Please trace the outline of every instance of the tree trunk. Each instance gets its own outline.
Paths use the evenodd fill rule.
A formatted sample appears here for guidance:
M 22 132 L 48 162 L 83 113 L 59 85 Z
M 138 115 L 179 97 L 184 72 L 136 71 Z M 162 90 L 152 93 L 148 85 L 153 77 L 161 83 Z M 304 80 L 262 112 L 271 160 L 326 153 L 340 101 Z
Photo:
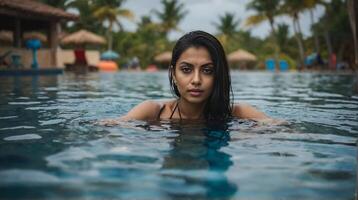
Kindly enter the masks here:
M 358 69 L 358 49 L 357 26 L 356 22 L 357 18 L 357 10 L 356 10 L 358 6 L 357 7 L 357 2 L 354 1 L 356 0 L 348 0 L 347 3 L 348 12 L 349 16 L 350 23 L 352 31 L 354 45 L 354 49 L 355 61 L 354 60 L 355 69 Z
M 330 35 L 328 30 L 325 30 L 324 36 L 325 38 L 326 43 L 328 50 L 328 65 L 330 70 L 332 67 L 332 65 L 330 61 L 331 61 L 331 57 L 333 53 L 332 43 L 331 42 Z
M 343 59 L 343 55 L 344 55 L 347 44 L 346 42 L 342 42 L 339 44 L 339 48 L 337 54 L 337 63 L 341 62 Z
M 293 17 L 293 27 L 295 35 L 296 40 L 298 44 L 300 59 L 299 58 L 300 62 L 300 69 L 304 69 L 306 68 L 304 60 L 305 60 L 304 49 L 303 44 L 301 39 L 299 30 L 300 28 L 299 26 L 297 17 Z
M 320 49 L 318 37 L 317 33 L 313 30 L 311 30 L 313 35 L 314 35 L 315 45 L 316 54 L 317 53 L 321 52 L 320 51 Z M 311 25 L 315 24 L 314 23 L 314 20 L 313 9 L 308 10 L 310 11 Z
M 269 23 L 271 28 L 274 40 L 275 46 L 274 54 L 275 66 L 275 70 L 276 72 L 279 71 L 279 50 L 277 37 L 275 28 L 274 27 L 274 21 L 273 19 L 269 19 Z
M 331 56 L 332 58 L 333 52 L 333 48 L 329 31 L 329 24 L 332 20 L 334 12 L 332 7 L 330 3 L 325 3 L 321 4 L 325 7 L 325 10 L 326 14 L 324 20 L 323 34 L 326 45 L 326 47 L 328 51 L 328 60 L 327 58 L 328 64 L 328 69 L 332 69 Z
M 108 44 L 108 50 L 112 50 L 112 29 L 113 23 L 111 22 L 109 22 L 109 26 L 107 31 L 107 35 L 108 41 L 107 40 Z

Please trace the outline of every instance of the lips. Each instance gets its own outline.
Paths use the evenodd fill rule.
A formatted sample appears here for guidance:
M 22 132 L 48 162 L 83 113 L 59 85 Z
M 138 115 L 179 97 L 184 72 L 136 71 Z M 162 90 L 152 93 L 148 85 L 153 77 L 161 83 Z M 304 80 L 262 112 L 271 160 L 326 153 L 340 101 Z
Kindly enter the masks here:
M 204 91 L 199 89 L 192 89 L 187 91 L 189 92 L 191 96 L 196 97 L 198 97 L 202 95 Z

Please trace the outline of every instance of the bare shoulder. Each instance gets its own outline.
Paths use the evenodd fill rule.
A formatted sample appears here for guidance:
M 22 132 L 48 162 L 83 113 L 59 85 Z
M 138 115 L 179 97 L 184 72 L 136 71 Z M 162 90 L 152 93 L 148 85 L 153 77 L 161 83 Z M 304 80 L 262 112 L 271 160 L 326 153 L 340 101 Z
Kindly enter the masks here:
M 239 104 L 235 104 L 233 110 L 233 116 L 236 117 L 243 119 L 250 119 L 260 121 L 258 120 L 263 120 L 270 119 L 268 116 L 254 107 L 248 104 L 241 103 Z
M 147 100 L 139 104 L 133 108 L 124 116 L 119 119 L 124 120 L 133 120 L 131 119 L 138 120 L 149 120 L 156 119 L 157 115 L 159 112 L 163 104 L 162 102 L 155 101 L 151 100 Z
M 279 119 L 274 119 L 268 116 L 254 107 L 248 104 L 243 104 L 239 103 L 241 104 L 235 104 L 233 110 L 233 116 L 236 117 L 243 119 L 247 119 L 254 120 L 258 122 L 262 125 L 282 125 L 289 124 L 287 121 Z

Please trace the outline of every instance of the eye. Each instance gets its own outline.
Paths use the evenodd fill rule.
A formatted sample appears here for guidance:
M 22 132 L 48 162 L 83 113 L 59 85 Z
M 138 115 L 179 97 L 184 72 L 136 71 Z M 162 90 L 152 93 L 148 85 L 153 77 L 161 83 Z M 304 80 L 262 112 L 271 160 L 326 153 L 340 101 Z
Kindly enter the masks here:
M 192 68 L 186 65 L 184 65 L 180 67 L 180 68 L 183 73 L 187 73 L 186 74 L 191 72 L 192 70 Z
M 209 75 L 213 74 L 214 72 L 213 67 L 204 67 L 202 70 L 203 73 Z

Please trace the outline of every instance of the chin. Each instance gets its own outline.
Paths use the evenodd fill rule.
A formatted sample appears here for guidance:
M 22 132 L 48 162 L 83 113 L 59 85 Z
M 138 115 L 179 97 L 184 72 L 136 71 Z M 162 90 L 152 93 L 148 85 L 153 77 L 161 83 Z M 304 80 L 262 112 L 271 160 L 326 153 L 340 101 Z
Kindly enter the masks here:
M 184 98 L 187 99 L 185 100 L 191 103 L 198 104 L 203 103 L 208 99 L 204 97 L 194 97 L 191 96 Z

